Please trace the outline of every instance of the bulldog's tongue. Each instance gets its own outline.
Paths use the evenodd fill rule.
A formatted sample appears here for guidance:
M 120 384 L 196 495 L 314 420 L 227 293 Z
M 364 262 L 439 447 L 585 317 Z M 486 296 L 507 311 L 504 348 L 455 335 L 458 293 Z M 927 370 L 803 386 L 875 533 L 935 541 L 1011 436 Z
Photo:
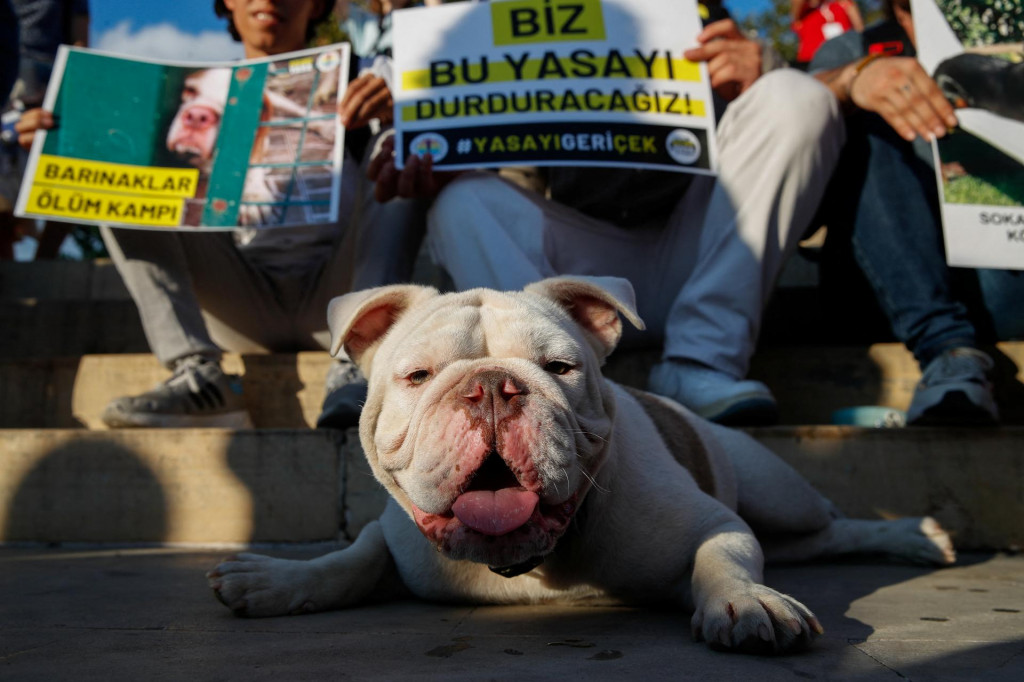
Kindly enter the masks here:
M 504 488 L 496 491 L 482 490 L 465 492 L 457 498 L 452 509 L 455 515 L 463 524 L 483 534 L 495 536 L 503 535 L 513 531 L 525 524 L 532 515 L 539 501 L 539 497 L 536 493 L 517 488 Z

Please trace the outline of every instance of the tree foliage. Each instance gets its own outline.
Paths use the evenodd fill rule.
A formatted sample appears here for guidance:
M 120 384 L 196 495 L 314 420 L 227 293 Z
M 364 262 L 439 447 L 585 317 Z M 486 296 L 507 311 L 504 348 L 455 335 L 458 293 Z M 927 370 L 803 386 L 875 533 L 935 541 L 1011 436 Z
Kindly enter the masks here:
M 940 0 L 939 4 L 950 26 L 965 45 L 983 45 L 999 43 L 1014 43 L 1024 41 L 1024 3 L 1019 0 Z
M 337 9 L 335 9 L 330 16 L 316 27 L 315 33 L 313 38 L 310 42 L 311 46 L 322 46 L 347 41 L 348 37 L 341 27 Z
M 791 27 L 790 10 L 791 0 L 770 0 L 770 6 L 759 12 L 752 12 L 740 22 L 744 30 L 772 47 L 790 63 L 795 61 L 798 44 L 797 38 Z M 882 17 L 882 0 L 856 0 L 867 25 Z M 994 2 L 1008 2 L 1012 0 L 990 0 Z

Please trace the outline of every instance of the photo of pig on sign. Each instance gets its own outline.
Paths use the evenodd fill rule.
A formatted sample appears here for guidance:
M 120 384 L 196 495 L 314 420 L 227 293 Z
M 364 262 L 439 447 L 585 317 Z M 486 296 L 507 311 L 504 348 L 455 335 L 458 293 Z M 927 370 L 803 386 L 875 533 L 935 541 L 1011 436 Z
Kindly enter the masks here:
M 683 59 L 683 50 L 694 46 L 702 27 L 695 0 L 497 0 L 485 3 L 454 3 L 436 7 L 407 9 L 394 12 L 396 162 L 401 168 L 409 154 L 431 155 L 435 169 L 450 169 L 510 165 L 567 165 L 624 166 L 709 174 L 716 172 L 715 118 L 706 66 Z
M 117 227 L 220 230 L 318 224 L 337 220 L 343 137 L 336 109 L 348 80 L 349 45 L 343 44 L 280 55 L 267 59 L 215 64 L 174 64 L 125 58 L 79 48 L 61 47 L 43 106 L 54 111 L 59 127 L 36 135 L 16 208 L 17 216 Z

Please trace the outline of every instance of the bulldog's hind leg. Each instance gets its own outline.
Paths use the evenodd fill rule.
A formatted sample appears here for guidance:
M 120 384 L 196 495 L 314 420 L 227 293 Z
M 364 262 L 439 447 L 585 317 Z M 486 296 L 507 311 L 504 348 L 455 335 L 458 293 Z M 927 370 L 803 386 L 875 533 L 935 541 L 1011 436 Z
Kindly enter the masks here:
M 378 523 L 374 522 L 365 527 L 351 546 L 312 560 L 288 560 L 252 554 L 242 554 L 228 558 L 207 574 L 208 581 L 218 599 L 238 616 L 261 617 L 329 610 L 350 606 L 382 594 L 398 585 L 397 572 Z
M 799 561 L 824 556 L 848 554 L 878 554 L 913 563 L 933 565 L 948 565 L 955 562 L 956 556 L 949 534 L 932 517 L 909 517 L 893 520 L 870 520 L 838 518 L 823 529 L 803 535 L 777 536 L 761 539 L 767 560 L 773 562 Z
M 955 562 L 955 553 L 949 536 L 933 518 L 908 518 L 891 521 L 847 519 L 795 470 L 769 450 L 744 433 L 716 426 L 716 432 L 729 454 L 737 480 L 738 512 L 757 534 L 768 562 L 798 561 L 839 554 L 882 554 L 911 562 L 943 565 Z

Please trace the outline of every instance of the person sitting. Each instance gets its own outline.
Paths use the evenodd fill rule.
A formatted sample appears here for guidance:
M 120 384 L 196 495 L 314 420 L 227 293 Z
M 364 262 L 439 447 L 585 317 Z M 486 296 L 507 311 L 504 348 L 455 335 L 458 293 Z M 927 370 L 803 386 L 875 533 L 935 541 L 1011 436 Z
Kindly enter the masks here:
M 13 16 L 0 16 L 0 23 L 5 31 L 13 30 L 15 40 L 3 40 L 4 50 L 13 50 L 13 60 L 7 63 L 16 68 L 17 79 L 8 93 L 0 97 L 4 130 L 0 142 L 0 260 L 14 260 L 14 244 L 31 235 L 36 241 L 33 259 L 38 260 L 52 260 L 57 258 L 61 247 L 71 228 L 64 224 L 53 221 L 44 222 L 41 232 L 36 226 L 36 221 L 15 217 L 13 213 L 27 161 L 27 153 L 18 147 L 10 130 L 10 121 L 17 119 L 24 110 L 40 107 L 42 103 L 60 44 L 88 47 L 90 16 L 88 0 L 15 0 L 1 3 Z
M 847 112 L 848 141 L 826 200 L 828 232 L 826 249 L 850 245 L 854 259 L 872 287 L 896 337 L 911 351 L 923 370 L 907 412 L 907 423 L 915 425 L 984 425 L 997 423 L 999 413 L 988 374 L 994 365 L 990 356 L 978 349 L 979 333 L 968 306 L 959 298 L 953 271 L 946 265 L 930 139 L 943 137 L 958 124 L 953 106 L 915 58 L 915 38 L 909 0 L 885 0 L 886 20 L 859 33 L 848 33 L 824 44 L 811 64 L 811 74 L 828 85 Z M 1002 324 L 1021 328 L 1021 315 L 1012 313 L 1017 318 Z M 989 280 L 995 283 L 1009 281 L 991 270 Z
M 708 63 L 711 87 L 727 106 L 717 126 L 720 173 L 715 177 L 638 169 L 579 167 L 544 168 L 546 196 L 522 188 L 489 171 L 471 171 L 454 176 L 434 173 L 430 159 L 409 158 L 400 172 L 389 154 L 380 154 L 369 166 L 379 197 L 437 195 L 428 217 L 426 245 L 435 261 L 448 271 L 457 289 L 488 287 L 510 290 L 552 275 L 615 275 L 631 280 L 647 332 L 627 332 L 624 345 L 662 345 L 664 359 L 650 371 L 649 389 L 682 404 L 706 418 L 729 424 L 771 423 L 778 419 L 777 405 L 767 385 L 745 378 L 756 343 L 763 309 L 780 268 L 810 224 L 842 146 L 844 134 L 837 102 L 821 84 L 797 70 L 782 68 L 765 73 L 761 44 L 748 38 L 730 17 L 707 23 L 686 59 Z
M 107 426 L 244 427 L 251 424 L 238 377 L 223 373 L 219 362 L 224 350 L 289 352 L 330 347 L 325 313 L 329 299 L 347 291 L 408 280 L 421 238 L 422 215 L 414 203 L 378 204 L 372 197 L 373 188 L 347 148 L 342 176 L 340 222 L 330 224 L 206 233 L 103 228 L 103 235 L 113 260 L 137 306 L 151 350 L 174 373 L 168 380 L 145 394 L 115 399 L 101 415 Z M 259 58 L 305 48 L 318 22 L 326 20 L 334 6 L 326 0 L 214 0 L 215 13 L 228 19 L 228 30 L 243 44 L 246 58 Z M 349 131 L 366 125 L 373 117 L 390 122 L 392 102 L 383 77 L 367 72 L 351 82 L 339 107 L 341 122 Z M 318 425 L 347 426 L 355 424 L 360 406 L 349 401 L 330 401 L 332 392 L 343 391 L 347 382 L 334 378 Z M 36 109 L 21 119 L 21 143 L 30 145 L 35 129 L 54 127 L 51 113 Z

